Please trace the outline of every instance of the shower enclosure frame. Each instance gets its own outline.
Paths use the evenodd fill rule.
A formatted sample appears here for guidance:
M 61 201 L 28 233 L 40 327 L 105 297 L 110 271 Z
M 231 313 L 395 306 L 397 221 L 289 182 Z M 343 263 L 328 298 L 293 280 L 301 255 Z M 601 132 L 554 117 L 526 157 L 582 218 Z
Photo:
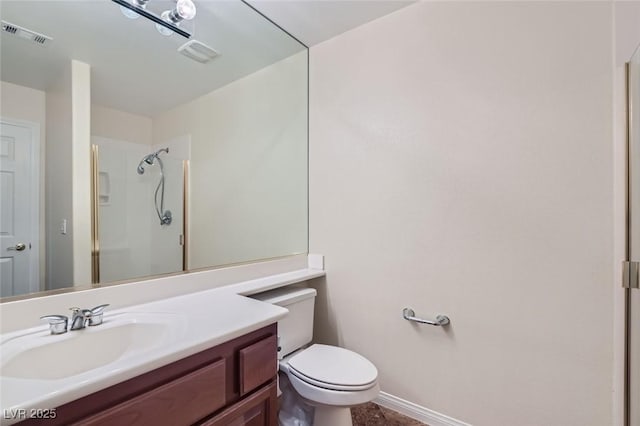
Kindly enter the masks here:
M 93 143 L 91 146 L 91 207 L 91 262 L 91 279 L 94 286 L 100 283 L 100 256 L 99 233 L 99 146 Z
M 91 144 L 91 159 L 90 163 L 91 171 L 91 268 L 91 285 L 95 287 L 100 287 L 100 251 L 99 228 L 100 224 L 99 203 L 99 146 L 96 144 Z M 182 199 L 183 209 L 183 217 L 181 234 L 182 260 L 182 272 L 187 271 L 188 264 L 187 257 L 188 232 L 189 227 L 188 222 L 188 205 L 189 199 L 188 192 L 189 160 L 183 160 L 183 195 Z

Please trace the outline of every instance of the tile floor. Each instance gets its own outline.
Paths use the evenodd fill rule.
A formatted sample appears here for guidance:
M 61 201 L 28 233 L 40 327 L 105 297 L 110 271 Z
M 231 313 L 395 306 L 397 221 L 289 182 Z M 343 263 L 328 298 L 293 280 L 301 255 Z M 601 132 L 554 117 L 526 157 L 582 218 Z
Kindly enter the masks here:
M 353 426 L 429 426 L 423 423 L 405 416 L 389 409 L 380 406 L 374 403 L 370 403 L 352 408 L 352 416 Z

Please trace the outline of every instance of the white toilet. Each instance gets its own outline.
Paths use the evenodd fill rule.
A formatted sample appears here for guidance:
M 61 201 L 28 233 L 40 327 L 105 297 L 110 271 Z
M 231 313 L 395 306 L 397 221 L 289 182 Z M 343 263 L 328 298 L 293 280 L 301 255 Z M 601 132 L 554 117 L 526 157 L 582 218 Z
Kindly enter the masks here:
M 316 344 L 303 348 L 312 341 L 313 327 L 314 304 L 316 289 L 294 287 L 287 287 L 251 296 L 259 300 L 285 307 L 289 310 L 289 314 L 278 322 L 279 352 L 279 363 L 281 374 L 285 373 L 297 393 L 309 404 L 315 407 L 314 426 L 352 426 L 350 407 L 368 402 L 378 396 L 379 390 L 376 367 L 364 357 L 350 350 L 333 346 Z

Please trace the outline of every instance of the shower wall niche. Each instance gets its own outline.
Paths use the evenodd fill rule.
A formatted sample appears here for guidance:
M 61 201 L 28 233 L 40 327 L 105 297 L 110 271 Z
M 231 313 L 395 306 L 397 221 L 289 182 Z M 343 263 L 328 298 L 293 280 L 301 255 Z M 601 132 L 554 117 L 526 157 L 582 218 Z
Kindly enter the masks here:
M 97 187 L 93 189 L 97 198 L 94 203 L 98 208 L 97 246 L 99 270 L 97 282 L 111 282 L 180 271 L 184 270 L 185 225 L 184 221 L 185 185 L 185 169 L 188 165 L 189 138 L 166 143 L 162 146 L 142 144 L 96 136 L 92 136 L 92 144 L 97 147 Z M 164 192 L 164 210 L 170 210 L 172 218 L 169 224 L 160 223 L 156 209 L 156 200 L 160 201 Z M 138 173 L 138 167 L 145 157 L 167 147 L 169 151 L 160 153 L 160 162 L 156 159 L 152 164 L 144 163 L 144 173 Z M 164 191 L 158 185 L 164 173 Z

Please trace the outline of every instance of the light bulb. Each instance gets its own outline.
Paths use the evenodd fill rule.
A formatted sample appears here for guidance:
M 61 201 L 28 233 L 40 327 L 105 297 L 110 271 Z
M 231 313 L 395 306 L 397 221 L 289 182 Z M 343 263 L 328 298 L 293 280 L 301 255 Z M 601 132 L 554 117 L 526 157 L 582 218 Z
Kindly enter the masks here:
M 138 19 L 140 15 L 133 10 L 129 8 L 120 5 L 120 9 L 124 16 L 130 19 Z M 146 8 L 146 5 L 149 0 L 129 0 L 128 2 L 133 6 L 137 8 L 144 9 Z
M 120 9 L 123 15 L 128 18 L 131 19 L 137 19 L 141 16 L 139 14 L 132 10 L 123 6 L 120 6 Z
M 175 10 L 175 14 L 179 16 L 180 18 L 185 20 L 189 20 L 193 19 L 196 15 L 196 8 L 194 3 L 190 0 L 178 0 L 176 6 Z
M 155 25 L 158 32 L 163 35 L 165 36 L 169 36 L 173 34 L 173 31 L 162 25 L 156 23 Z M 167 10 L 161 14 L 161 18 L 165 21 L 169 22 L 173 22 L 169 19 L 170 11 Z
M 178 25 L 183 20 L 190 20 L 194 18 L 196 14 L 196 7 L 192 0 L 177 0 L 176 7 L 172 10 L 166 10 L 161 15 L 161 19 L 174 25 Z M 166 36 L 173 34 L 173 31 L 161 25 L 156 24 L 156 29 L 162 34 Z
M 175 24 L 183 20 L 190 20 L 194 18 L 196 14 L 196 8 L 194 3 L 190 0 L 178 0 L 174 9 L 170 11 L 168 10 L 161 14 L 161 18 L 166 21 Z

